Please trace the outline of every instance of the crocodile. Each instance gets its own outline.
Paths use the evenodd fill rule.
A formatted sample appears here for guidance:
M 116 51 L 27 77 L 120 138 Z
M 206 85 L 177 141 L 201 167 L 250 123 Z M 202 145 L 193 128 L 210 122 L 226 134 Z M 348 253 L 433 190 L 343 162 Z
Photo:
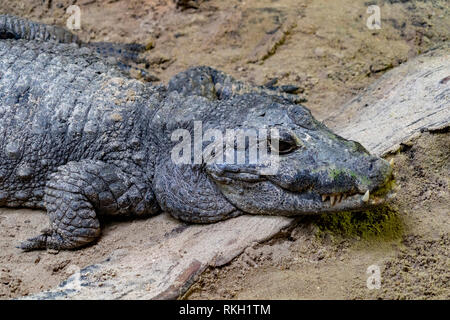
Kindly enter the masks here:
M 166 212 L 175 218 L 190 223 L 212 223 L 245 214 L 290 216 L 360 209 L 380 204 L 384 199 L 376 193 L 385 189 L 393 177 L 390 163 L 369 153 L 360 143 L 340 137 L 314 118 L 309 110 L 298 102 L 296 96 L 241 82 L 222 72 L 206 66 L 193 67 L 174 76 L 167 85 L 153 85 L 127 76 L 119 69 L 88 48 L 74 44 L 3 37 L 0 41 L 0 206 L 14 208 L 21 207 L 47 210 L 50 226 L 35 237 L 22 242 L 18 247 L 25 251 L 48 249 L 75 249 L 94 243 L 101 235 L 101 220 L 106 216 L 143 218 Z M 173 139 L 173 132 L 182 129 L 195 135 L 197 123 L 202 123 L 202 132 L 212 129 L 224 132 L 229 129 L 277 129 L 277 139 L 268 139 L 268 148 L 276 151 L 279 166 L 275 173 L 264 174 L 258 164 L 236 163 L 233 159 L 220 162 L 196 161 L 180 164 L 173 160 L 173 151 L 180 141 Z M 250 149 L 250 143 L 245 143 L 244 150 Z M 239 146 L 231 143 L 234 152 Z

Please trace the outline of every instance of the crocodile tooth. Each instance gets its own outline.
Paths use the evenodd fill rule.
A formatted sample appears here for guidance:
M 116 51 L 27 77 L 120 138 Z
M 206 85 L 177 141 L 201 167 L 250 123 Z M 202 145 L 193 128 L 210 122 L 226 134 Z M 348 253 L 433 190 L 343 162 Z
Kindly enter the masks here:
M 330 202 L 331 206 L 335 206 L 334 205 L 336 201 L 336 196 L 334 195 L 330 195 Z
M 340 203 L 342 198 L 342 194 L 338 194 L 337 197 L 336 201 L 338 202 L 336 203 Z
M 327 198 L 327 195 L 322 195 L 322 201 L 325 202 Z
M 362 198 L 363 203 L 364 202 L 368 202 L 370 194 L 369 190 L 368 189 Z
M 392 168 L 394 165 L 394 160 L 392 157 L 389 163 Z

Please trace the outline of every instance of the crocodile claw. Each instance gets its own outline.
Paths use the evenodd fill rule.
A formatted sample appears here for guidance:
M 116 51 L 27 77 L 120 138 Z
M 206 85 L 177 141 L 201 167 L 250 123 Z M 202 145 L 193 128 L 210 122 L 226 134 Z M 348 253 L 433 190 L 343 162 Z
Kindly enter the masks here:
M 42 234 L 38 236 L 37 237 L 31 238 L 21 243 L 17 248 L 21 249 L 26 252 L 29 251 L 46 249 L 47 247 L 47 239 L 48 235 L 46 234 Z

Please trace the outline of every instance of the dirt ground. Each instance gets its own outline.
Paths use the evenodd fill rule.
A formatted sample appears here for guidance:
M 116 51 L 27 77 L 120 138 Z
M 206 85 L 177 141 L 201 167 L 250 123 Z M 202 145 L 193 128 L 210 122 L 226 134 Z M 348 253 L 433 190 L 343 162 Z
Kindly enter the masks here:
M 83 41 L 137 42 L 147 45 L 142 66 L 165 82 L 178 72 L 195 65 L 209 65 L 231 74 L 237 78 L 260 85 L 276 78 L 279 85 L 292 84 L 299 87 L 299 93 L 307 99 L 306 105 L 318 119 L 324 119 L 344 102 L 357 94 L 386 71 L 449 39 L 450 17 L 447 1 L 378 1 L 322 0 L 200 1 L 197 9 L 179 10 L 170 0 L 112 0 L 54 1 L 48 0 L 12 1 L 0 0 L 0 13 L 11 13 L 46 23 L 64 25 L 68 15 L 64 12 L 70 4 L 80 5 L 82 30 L 77 33 Z M 342 216 L 342 220 L 357 226 L 350 230 L 341 222 L 321 216 L 313 218 L 299 218 L 298 224 L 266 243 L 255 245 L 225 267 L 207 270 L 184 298 L 314 299 L 383 298 L 406 299 L 417 298 L 445 299 L 450 297 L 449 208 L 450 132 L 425 133 L 410 146 L 394 156 L 397 195 L 385 212 L 380 212 L 375 220 L 370 215 L 355 222 L 355 216 Z M 151 240 L 141 236 L 151 227 L 146 220 L 115 222 L 108 223 L 98 244 L 76 252 L 35 252 L 23 254 L 15 247 L 20 241 L 34 235 L 48 224 L 44 213 L 37 211 L 0 209 L 0 298 L 13 298 L 52 288 L 73 273 L 72 265 L 83 267 L 106 259 L 112 251 L 138 247 Z M 377 3 L 381 9 L 381 30 L 369 30 L 366 25 L 367 7 Z M 372 290 L 366 289 L 367 267 L 377 265 L 381 272 L 381 288 Z

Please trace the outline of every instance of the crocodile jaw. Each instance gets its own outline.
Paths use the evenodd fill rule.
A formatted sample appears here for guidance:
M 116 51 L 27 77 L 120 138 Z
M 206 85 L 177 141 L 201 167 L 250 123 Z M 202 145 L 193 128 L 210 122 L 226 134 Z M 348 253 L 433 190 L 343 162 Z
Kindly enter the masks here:
M 226 199 L 241 211 L 252 214 L 265 215 L 280 215 L 291 216 L 305 214 L 312 214 L 324 212 L 336 212 L 363 209 L 379 205 L 386 201 L 387 196 L 370 195 L 370 192 L 363 193 L 357 193 L 352 195 L 338 194 L 330 196 L 322 195 L 311 190 L 298 193 L 287 190 L 267 180 L 253 183 L 249 183 L 245 182 L 241 184 L 241 188 L 236 188 L 235 185 L 216 182 L 219 189 Z

